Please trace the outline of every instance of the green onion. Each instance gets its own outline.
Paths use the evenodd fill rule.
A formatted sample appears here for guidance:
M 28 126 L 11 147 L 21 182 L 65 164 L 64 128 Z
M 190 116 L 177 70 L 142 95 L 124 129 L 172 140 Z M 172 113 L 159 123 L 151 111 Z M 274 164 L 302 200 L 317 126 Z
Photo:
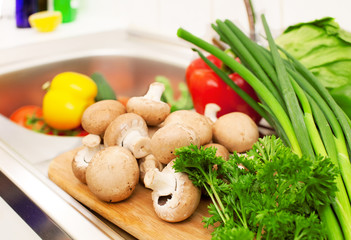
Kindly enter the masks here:
M 304 113 L 304 120 L 306 127 L 308 133 L 312 143 L 314 149 L 316 154 L 318 154 L 326 156 L 327 154 L 322 140 L 319 134 L 319 132 L 313 118 L 313 115 L 311 107 L 306 95 L 302 88 L 294 81 L 292 81 L 292 84 L 295 92 L 301 103 Z
M 340 174 L 336 179 L 336 183 L 338 190 L 336 193 L 336 198 L 332 202 L 333 209 L 337 216 L 342 229 L 344 233 L 345 239 L 351 239 L 351 230 L 350 226 L 351 218 L 351 208 L 345 187 Z M 328 123 L 328 122 L 319 106 L 317 104 L 310 96 L 309 98 L 312 109 L 315 116 L 317 126 L 320 130 L 320 134 L 324 143 L 328 155 L 334 163 L 335 165 L 339 165 L 338 162 L 338 155 L 335 141 L 335 137 L 332 132 L 331 128 Z
M 308 155 L 314 158 L 314 154 L 312 150 L 312 146 L 311 144 L 303 117 L 302 111 L 299 105 L 295 92 L 293 88 L 288 74 L 282 59 L 278 53 L 278 49 L 274 42 L 273 38 L 268 27 L 265 17 L 262 14 L 262 19 L 265 30 L 267 36 L 273 59 L 273 61 L 276 67 L 277 75 L 279 79 L 280 87 L 287 109 L 299 142 L 301 148 L 303 153 Z
M 349 150 L 351 150 L 351 132 L 350 119 L 348 118 L 340 107 L 329 93 L 327 90 L 310 71 L 292 56 L 289 53 L 282 49 L 284 52 L 289 58 L 289 59 L 293 61 L 298 72 L 304 76 L 306 80 L 310 82 L 313 87 L 317 90 L 320 95 L 328 104 L 335 112 L 335 114 L 339 121 L 345 135 L 345 140 L 347 141 Z
M 251 55 L 256 50 L 252 45 L 246 45 L 252 41 L 250 40 L 244 42 L 231 31 L 231 28 L 235 28 L 226 21 L 226 24 L 218 20 L 217 21 L 218 27 L 218 31 L 222 31 L 222 35 L 225 39 L 229 39 L 227 43 L 244 64 L 247 67 L 267 86 L 280 104 L 284 101 L 274 85 L 271 81 L 269 77 L 258 62 L 264 59 L 257 57 L 258 58 L 253 57 L 259 55 Z

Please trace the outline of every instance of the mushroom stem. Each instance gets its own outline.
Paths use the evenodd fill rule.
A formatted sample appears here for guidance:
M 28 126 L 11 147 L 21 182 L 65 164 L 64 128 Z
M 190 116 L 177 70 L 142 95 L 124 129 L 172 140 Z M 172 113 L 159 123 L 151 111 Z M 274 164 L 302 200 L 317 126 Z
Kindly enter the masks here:
M 150 154 L 140 159 L 139 160 L 140 179 L 143 184 L 144 182 L 145 173 L 156 168 L 160 170 L 160 172 L 163 168 L 163 164 L 158 161 L 153 154 Z
M 101 143 L 101 139 L 99 135 L 91 134 L 87 134 L 82 140 L 83 148 L 77 152 L 72 162 L 72 169 L 74 174 L 82 183 L 86 184 L 86 170 L 93 157 L 104 147 Z
M 135 158 L 139 158 L 144 157 L 150 153 L 150 138 L 144 136 L 140 134 L 140 132 L 136 130 L 131 130 L 125 137 L 122 142 L 122 146 L 126 148 L 132 152 L 135 157 Z
M 165 89 L 165 88 L 164 84 L 157 82 L 153 82 L 155 83 L 150 84 L 148 92 L 144 95 L 144 98 L 150 99 L 156 101 L 160 101 L 162 95 Z
M 89 134 L 84 137 L 83 136 L 82 143 L 85 148 L 86 148 L 84 156 L 84 162 L 88 164 L 96 153 L 101 150 L 102 146 L 100 143 L 101 143 L 101 139 L 99 135 L 91 134 Z
M 150 170 L 145 174 L 144 181 L 145 187 L 146 187 L 158 192 L 158 195 L 163 196 L 171 195 L 176 189 L 176 182 L 177 182 L 175 177 L 173 173 L 168 173 L 160 172 L 159 169 L 155 168 L 156 169 Z
M 152 188 L 152 200 L 155 211 L 158 217 L 168 222 L 180 222 L 191 216 L 197 208 L 201 198 L 201 191 L 196 187 L 193 184 L 186 173 L 177 172 L 172 168 L 174 161 L 172 160 L 161 172 L 156 168 L 152 169 L 147 172 L 144 179 L 145 187 Z
M 205 108 L 204 115 L 210 119 L 211 121 L 215 122 L 217 119 L 217 113 L 221 110 L 220 106 L 214 103 L 211 103 L 207 104 Z

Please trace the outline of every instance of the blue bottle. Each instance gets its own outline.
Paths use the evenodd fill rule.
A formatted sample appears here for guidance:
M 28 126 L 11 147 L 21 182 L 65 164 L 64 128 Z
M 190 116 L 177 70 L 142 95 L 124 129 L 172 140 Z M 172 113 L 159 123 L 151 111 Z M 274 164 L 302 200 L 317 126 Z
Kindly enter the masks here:
M 28 21 L 28 17 L 32 14 L 38 12 L 38 0 L 16 0 L 16 24 L 18 28 L 30 28 L 30 25 Z

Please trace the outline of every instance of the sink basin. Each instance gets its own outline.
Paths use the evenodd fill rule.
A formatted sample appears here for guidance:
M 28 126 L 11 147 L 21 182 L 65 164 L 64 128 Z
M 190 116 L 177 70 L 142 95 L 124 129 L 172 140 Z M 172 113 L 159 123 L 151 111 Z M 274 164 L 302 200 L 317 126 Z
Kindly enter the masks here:
M 0 113 L 8 117 L 13 111 L 22 106 L 32 104 L 41 106 L 43 97 L 45 92 L 41 87 L 44 83 L 53 79 L 56 74 L 68 71 L 72 71 L 90 75 L 95 72 L 100 72 L 107 79 L 117 95 L 129 96 L 140 96 L 146 93 L 149 84 L 154 81 L 155 77 L 159 75 L 165 76 L 170 79 L 175 89 L 179 82 L 184 81 L 185 72 L 184 68 L 160 61 L 144 57 L 133 56 L 132 53 L 114 54 L 107 55 L 103 52 L 96 52 L 77 57 L 25 68 L 0 75 L 0 95 L 3 100 L 0 103 Z
M 133 237 L 105 221 L 84 207 L 50 181 L 47 175 L 49 165 L 53 158 L 62 153 L 81 145 L 81 137 L 71 137 L 51 136 L 37 133 L 21 127 L 12 122 L 8 118 L 13 111 L 22 106 L 32 104 L 41 105 L 42 98 L 45 93 L 41 88 L 44 83 L 51 80 L 56 74 L 67 71 L 73 71 L 89 75 L 95 72 L 99 72 L 104 75 L 118 96 L 140 96 L 146 93 L 149 85 L 159 75 L 167 77 L 175 89 L 180 82 L 184 81 L 185 69 L 193 55 L 188 47 L 161 39 L 129 32 L 111 31 L 87 36 L 80 36 L 57 40 L 42 44 L 35 44 L 26 46 L 28 55 L 19 54 L 17 60 L 13 55 L 24 49 L 13 49 L 12 53 L 6 52 L 2 55 L 10 55 L 8 63 L 0 61 L 0 170 L 10 180 L 66 233 L 73 239 L 84 239 L 88 236 L 93 236 L 97 239 L 111 238 L 118 239 L 133 239 Z

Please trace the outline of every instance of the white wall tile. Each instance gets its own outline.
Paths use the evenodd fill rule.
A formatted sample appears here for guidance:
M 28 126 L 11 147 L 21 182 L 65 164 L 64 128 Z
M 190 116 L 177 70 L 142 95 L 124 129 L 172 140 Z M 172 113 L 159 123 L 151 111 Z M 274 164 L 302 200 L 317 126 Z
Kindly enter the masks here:
M 283 13 L 282 15 L 283 2 L 280 0 L 253 0 L 253 3 L 255 8 L 257 19 L 257 31 L 261 34 L 265 33 L 264 32 L 263 26 L 262 24 L 261 15 L 264 15 L 272 33 L 275 35 L 279 32 L 280 32 L 283 27 Z
M 123 4 L 130 1 L 125 1 L 101 0 L 97 1 L 91 0 L 79 0 L 78 17 L 91 18 L 92 20 L 102 24 L 111 24 L 116 25 L 117 21 L 126 24 L 130 21 L 125 15 L 126 9 L 130 9 Z
M 232 21 L 237 25 L 244 29 L 248 29 L 248 21 L 246 9 L 243 1 L 241 0 L 213 0 L 212 3 L 213 12 L 211 18 L 211 22 L 215 22 L 218 19 L 223 20 L 228 19 Z
M 284 17 L 284 25 L 287 26 L 300 22 L 312 21 L 313 20 L 328 16 L 330 17 L 334 17 L 341 27 L 351 32 L 351 13 L 350 15 L 351 7 L 351 0 L 307 0 L 293 0 L 295 1 L 288 0 L 284 0 L 284 7 L 282 10 Z
M 173 35 L 176 36 L 176 32 L 179 27 L 181 27 L 191 32 L 196 35 L 202 35 L 206 32 L 209 27 L 210 22 L 209 22 L 211 10 L 211 0 L 180 0 L 176 1 L 168 0 L 160 0 L 159 27 L 160 31 L 171 36 Z
M 137 27 L 144 30 L 150 29 L 152 30 L 158 27 L 159 23 L 159 1 L 157 0 L 129 0 L 128 3 L 123 6 L 127 8 L 123 10 L 128 13 L 128 14 L 130 26 Z
M 94 0 L 79 0 L 84 1 L 83 10 L 88 12 L 95 16 L 112 20 L 126 22 L 129 26 L 147 31 L 155 32 L 172 37 L 176 37 L 176 31 L 180 26 L 199 36 L 205 37 L 213 33 L 210 26 L 217 19 L 229 19 L 236 23 L 244 32 L 248 33 L 248 21 L 247 14 L 243 0 L 180 0 L 176 1 L 166 0 L 102 0 L 98 1 Z M 268 23 L 274 35 L 281 33 L 287 27 L 298 22 L 309 21 L 326 16 L 334 17 L 339 24 L 347 30 L 351 31 L 351 18 L 349 13 L 351 9 L 351 0 L 252 0 L 254 7 L 256 11 L 257 23 L 256 27 L 258 32 L 263 33 L 260 15 L 265 14 Z

